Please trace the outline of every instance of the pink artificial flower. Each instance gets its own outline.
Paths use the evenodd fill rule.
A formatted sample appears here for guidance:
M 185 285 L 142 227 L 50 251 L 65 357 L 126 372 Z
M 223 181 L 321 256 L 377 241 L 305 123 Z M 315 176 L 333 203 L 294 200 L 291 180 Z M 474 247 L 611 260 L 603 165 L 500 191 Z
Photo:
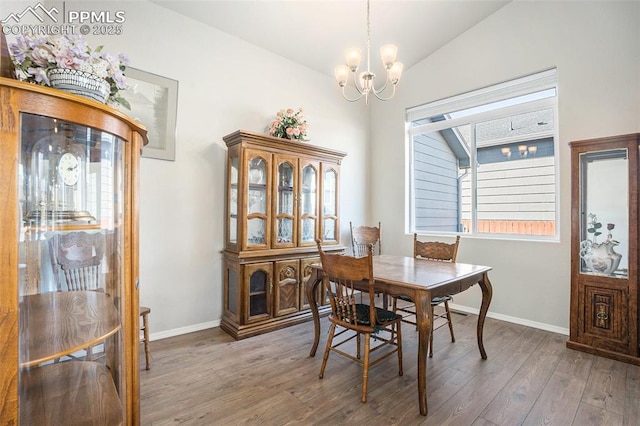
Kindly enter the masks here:
M 287 127 L 286 129 L 286 133 L 289 137 L 290 136 L 294 134 L 294 130 L 290 127 Z
M 290 116 L 294 114 L 294 110 L 290 108 L 286 110 L 286 114 Z
M 299 136 L 300 134 L 300 130 L 298 128 L 294 128 L 293 130 L 293 134 L 296 136 Z

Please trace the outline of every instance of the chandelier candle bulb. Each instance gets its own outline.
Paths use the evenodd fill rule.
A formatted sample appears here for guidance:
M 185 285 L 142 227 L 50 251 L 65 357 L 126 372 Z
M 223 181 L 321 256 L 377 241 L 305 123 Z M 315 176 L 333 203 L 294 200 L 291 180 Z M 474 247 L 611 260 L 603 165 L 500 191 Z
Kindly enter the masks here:
M 390 69 L 394 64 L 396 60 L 398 48 L 392 44 L 385 44 L 380 49 L 380 53 L 382 62 L 386 69 Z
M 396 85 L 399 80 L 402 74 L 403 70 L 403 63 L 399 62 L 394 62 L 389 72 L 389 80 L 392 84 Z
M 334 75 L 340 87 L 344 87 L 346 84 L 349 74 L 349 67 L 346 65 L 339 65 L 334 68 Z
M 346 63 L 351 72 L 356 72 L 359 67 L 361 60 L 361 50 L 357 48 L 348 50 L 345 54 Z

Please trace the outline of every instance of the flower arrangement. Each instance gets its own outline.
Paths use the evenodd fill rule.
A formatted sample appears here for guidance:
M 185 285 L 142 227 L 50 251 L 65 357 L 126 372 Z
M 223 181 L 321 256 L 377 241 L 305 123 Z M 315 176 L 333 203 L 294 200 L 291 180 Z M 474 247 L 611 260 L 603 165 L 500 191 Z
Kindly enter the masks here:
M 51 35 L 39 36 L 28 34 L 18 36 L 15 42 L 9 46 L 18 79 L 40 85 L 51 86 L 48 74 L 49 71 L 56 68 L 77 70 L 91 74 L 103 79 L 109 84 L 110 88 L 108 103 L 118 103 L 130 109 L 129 103 L 117 92 L 127 87 L 124 71 L 129 60 L 122 54 L 116 55 L 102 52 L 103 45 L 92 49 L 80 35 Z
M 270 135 L 276 137 L 302 141 L 306 141 L 308 124 L 303 114 L 303 109 L 299 107 L 297 112 L 290 108 L 288 109 L 282 109 L 276 113 L 276 119 L 271 122 L 268 130 Z
M 597 237 L 603 233 L 599 230 L 602 228 L 602 223 L 598 222 L 597 216 L 593 213 L 589 213 L 588 216 L 587 231 L 589 234 L 593 234 L 593 244 L 597 243 Z M 611 231 L 615 228 L 615 224 L 611 223 L 608 223 L 607 226 L 608 233 L 607 240 L 612 240 L 612 236 Z

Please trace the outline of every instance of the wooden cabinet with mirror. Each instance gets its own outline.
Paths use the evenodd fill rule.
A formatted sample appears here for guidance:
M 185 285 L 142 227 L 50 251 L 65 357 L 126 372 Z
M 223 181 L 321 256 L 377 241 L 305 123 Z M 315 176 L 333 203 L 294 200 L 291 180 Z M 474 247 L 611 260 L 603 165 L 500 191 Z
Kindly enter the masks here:
M 304 143 L 242 131 L 238 131 L 223 138 L 227 146 L 225 249 L 223 254 L 224 306 L 221 327 L 237 339 L 251 336 L 311 319 L 304 289 L 304 285 L 310 274 L 309 264 L 319 261 L 315 240 L 320 238 L 328 251 L 343 251 L 344 247 L 340 245 L 339 210 L 338 211 L 340 166 L 344 153 Z
M 638 296 L 638 264 L 640 260 L 638 248 L 638 211 L 639 207 L 638 190 L 640 176 L 638 170 L 640 134 L 626 135 L 574 142 L 570 143 L 572 156 L 572 263 L 570 338 L 567 347 L 635 364 L 640 366 Z
M 0 139 L 2 143 L 0 154 L 0 200 L 3 206 L 0 210 L 0 287 L 0 401 L 0 424 L 49 425 L 72 424 L 139 425 L 138 337 L 138 166 L 141 148 L 146 142 L 146 130 L 125 115 L 107 106 L 57 90 L 0 77 Z

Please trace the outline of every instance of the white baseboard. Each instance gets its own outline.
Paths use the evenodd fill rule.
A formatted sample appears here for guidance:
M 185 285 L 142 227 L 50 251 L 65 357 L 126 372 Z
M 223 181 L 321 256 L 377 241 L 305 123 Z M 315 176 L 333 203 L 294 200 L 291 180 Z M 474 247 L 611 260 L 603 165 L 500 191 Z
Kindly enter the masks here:
M 221 320 L 212 321 L 174 329 L 164 331 L 155 333 L 150 333 L 149 337 L 151 341 L 177 336 L 203 330 L 220 326 Z
M 517 324 L 552 332 L 569 336 L 569 329 L 538 322 L 496 313 L 489 311 L 487 317 L 503 321 Z M 450 304 L 451 311 L 452 310 L 463 312 L 477 315 L 479 313 L 479 309 L 454 304 Z
M 538 322 L 496 313 L 489 311 L 487 317 L 503 321 L 517 324 L 552 332 L 569 336 L 569 329 Z M 220 326 L 221 320 L 212 321 L 193 325 L 150 334 L 150 340 L 153 341 L 189 333 L 203 330 Z M 453 310 L 478 315 L 479 309 L 464 306 L 455 304 L 450 304 L 450 308 Z

